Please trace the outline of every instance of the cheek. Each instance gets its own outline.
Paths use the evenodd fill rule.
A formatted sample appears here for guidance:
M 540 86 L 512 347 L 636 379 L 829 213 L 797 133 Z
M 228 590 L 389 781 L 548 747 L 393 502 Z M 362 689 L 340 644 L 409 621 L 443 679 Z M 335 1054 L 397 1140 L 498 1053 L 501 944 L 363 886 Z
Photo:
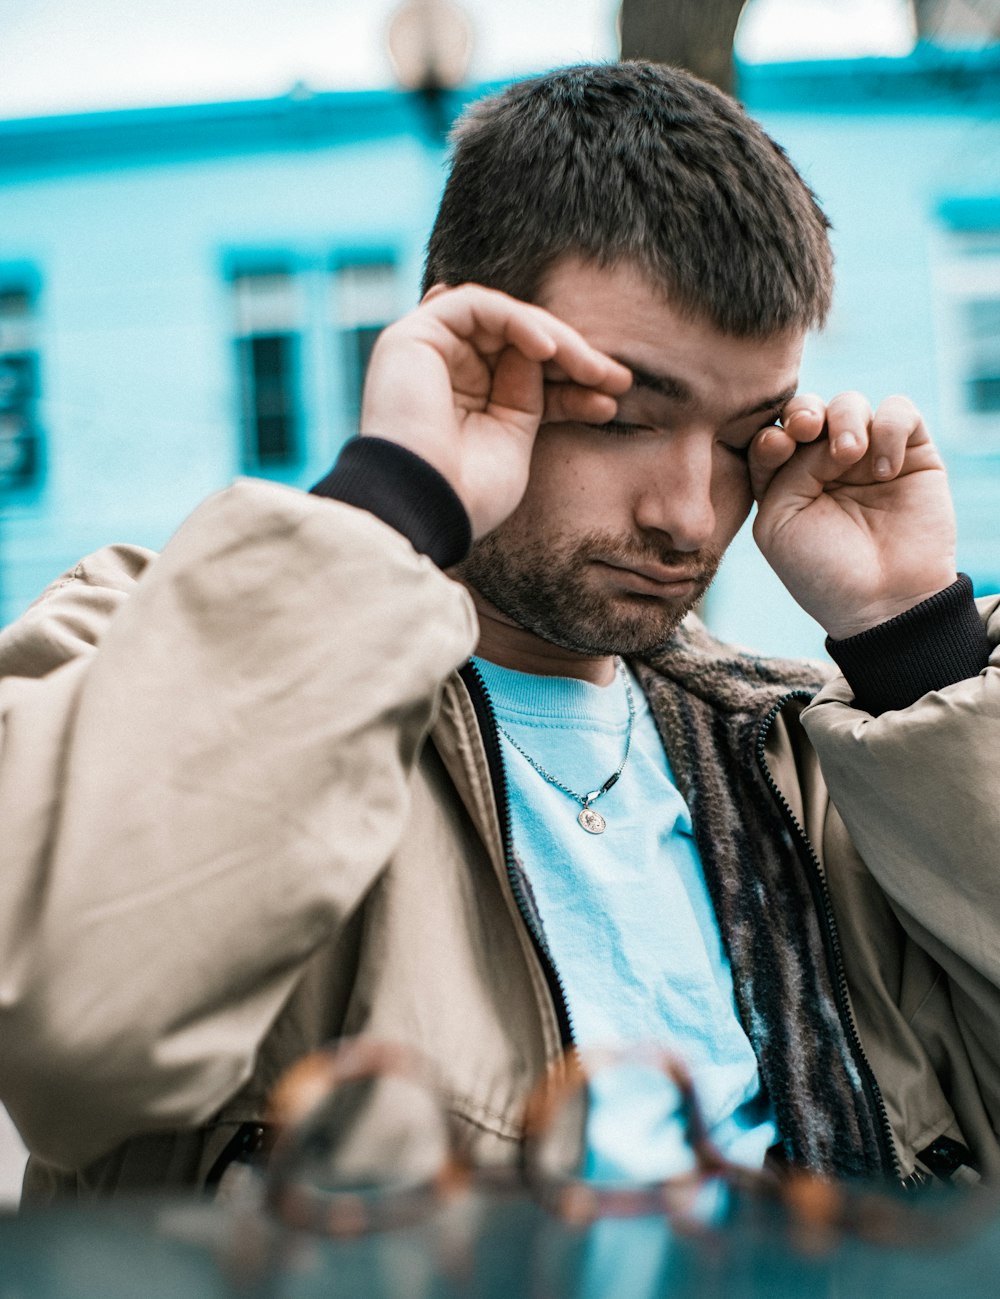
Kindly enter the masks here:
M 592 431 L 569 425 L 542 426 L 533 450 L 527 489 L 517 513 L 523 516 L 543 517 L 552 525 L 560 526 L 605 510 L 623 479 L 622 467 L 608 457 L 606 443 L 597 442 L 586 435 Z
M 747 461 L 733 455 L 724 448 L 719 448 L 713 468 L 712 499 L 720 534 L 726 533 L 726 544 L 731 540 L 749 515 L 753 502 Z
M 540 544 L 554 545 L 562 537 L 586 523 L 593 507 L 588 494 L 586 480 L 572 462 L 561 464 L 547 457 L 543 463 L 533 462 L 525 493 L 518 505 L 501 527 L 513 545 Z

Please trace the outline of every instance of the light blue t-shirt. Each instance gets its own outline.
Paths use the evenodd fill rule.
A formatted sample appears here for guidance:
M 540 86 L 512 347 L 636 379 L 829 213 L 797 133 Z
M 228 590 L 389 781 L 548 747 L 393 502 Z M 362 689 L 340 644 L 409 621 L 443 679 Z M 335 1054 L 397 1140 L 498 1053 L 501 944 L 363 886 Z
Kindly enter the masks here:
M 622 761 L 628 728 L 628 705 L 621 674 L 606 688 L 571 678 L 518 673 L 476 658 L 498 720 L 508 782 L 513 846 L 530 882 L 550 951 L 563 984 L 575 1039 L 582 1049 L 644 1044 L 664 1046 L 688 1063 L 713 1140 L 732 1161 L 757 1167 L 778 1136 L 772 1113 L 762 1093 L 756 1058 L 736 1012 L 731 974 L 692 833 L 690 812 L 676 785 L 646 699 L 634 677 L 629 676 L 636 710 L 629 758 L 619 780 L 595 805 L 608 822 L 604 834 L 590 835 L 577 822 L 580 804 L 540 776 L 508 740 L 505 731 L 549 773 L 581 795 L 600 787 Z M 588 1124 L 590 1175 L 654 1180 L 691 1166 L 677 1120 L 666 1122 L 647 1075 L 629 1070 L 607 1075 Z

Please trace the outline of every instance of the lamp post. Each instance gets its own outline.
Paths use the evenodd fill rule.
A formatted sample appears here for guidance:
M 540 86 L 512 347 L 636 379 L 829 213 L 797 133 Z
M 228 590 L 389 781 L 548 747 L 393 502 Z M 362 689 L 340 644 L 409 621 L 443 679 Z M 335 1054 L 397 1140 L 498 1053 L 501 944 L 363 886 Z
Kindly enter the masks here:
M 387 32 L 388 52 L 398 84 L 419 98 L 435 141 L 443 141 L 451 124 L 452 114 L 448 110 L 447 96 L 464 82 L 470 62 L 472 47 L 472 30 L 467 14 L 452 0 L 406 0 L 390 17 Z

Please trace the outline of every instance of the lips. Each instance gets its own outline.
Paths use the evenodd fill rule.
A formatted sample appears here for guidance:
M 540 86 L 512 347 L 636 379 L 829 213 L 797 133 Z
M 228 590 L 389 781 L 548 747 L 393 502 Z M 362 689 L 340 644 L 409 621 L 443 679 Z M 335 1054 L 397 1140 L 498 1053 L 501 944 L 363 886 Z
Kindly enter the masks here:
M 646 590 L 652 594 L 672 595 L 685 594 L 702 582 L 704 575 L 701 570 L 667 565 L 651 562 L 635 564 L 616 561 L 598 560 L 599 564 L 614 571 L 618 580 L 631 587 Z
M 635 573 L 652 581 L 664 584 L 672 584 L 695 581 L 699 580 L 700 574 L 697 570 L 684 569 L 677 567 L 671 567 L 655 563 L 638 565 L 634 564 L 621 565 L 611 564 L 610 567 L 616 567 Z

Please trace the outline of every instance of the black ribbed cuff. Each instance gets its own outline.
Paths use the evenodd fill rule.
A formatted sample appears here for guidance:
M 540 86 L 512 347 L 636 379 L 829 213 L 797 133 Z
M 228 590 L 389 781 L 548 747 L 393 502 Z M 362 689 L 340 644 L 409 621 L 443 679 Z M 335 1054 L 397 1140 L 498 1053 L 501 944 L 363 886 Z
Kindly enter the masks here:
M 428 556 L 443 569 L 464 559 L 471 544 L 471 526 L 466 510 L 449 482 L 425 460 L 398 444 L 380 438 L 367 436 L 353 439 L 346 444 L 331 472 L 310 489 L 313 494 L 337 500 L 370 512 L 408 538 L 415 550 Z
M 977 675 L 987 665 L 991 647 L 974 602 L 972 581 L 961 573 L 956 582 L 900 615 L 855 636 L 840 640 L 827 639 L 826 646 L 853 690 L 856 706 L 874 715 L 907 707 L 925 694 Z

